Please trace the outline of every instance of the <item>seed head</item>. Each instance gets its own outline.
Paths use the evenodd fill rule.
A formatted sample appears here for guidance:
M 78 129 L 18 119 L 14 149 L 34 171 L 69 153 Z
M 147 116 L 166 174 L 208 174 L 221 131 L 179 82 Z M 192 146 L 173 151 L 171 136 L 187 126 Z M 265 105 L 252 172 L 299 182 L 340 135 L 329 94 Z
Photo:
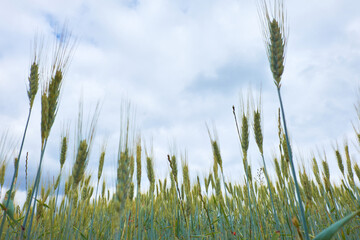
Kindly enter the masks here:
M 186 162 L 183 162 L 182 171 L 183 169 L 183 181 L 185 188 L 185 192 L 187 197 L 191 197 L 189 196 L 190 194 L 190 181 L 188 165 Z
M 63 77 L 62 72 L 61 70 L 57 70 L 55 74 L 56 75 L 51 78 L 51 80 L 49 84 L 47 96 L 49 109 L 48 110 L 48 129 L 50 130 L 54 122 L 56 115 L 58 107 L 58 104 L 61 86 L 62 81 Z
M 98 181 L 100 180 L 102 173 L 104 163 L 105 155 L 105 151 L 102 151 L 99 161 L 98 176 Z
M 355 173 L 359 181 L 360 181 L 360 168 L 356 162 L 354 165 L 354 167 Z
M 338 166 L 342 174 L 344 175 L 344 167 L 341 155 L 339 151 L 340 150 L 335 150 L 335 153 L 338 164 Z
M 253 129 L 254 127 L 255 140 L 261 154 L 263 154 L 263 137 L 261 123 L 261 114 L 258 108 L 254 112 L 253 119 L 254 117 L 254 122 Z
M 61 169 L 62 169 L 66 159 L 67 149 L 68 139 L 65 135 L 62 140 L 61 146 L 60 159 L 60 163 Z
M 249 145 L 249 133 L 248 118 L 245 114 L 244 112 L 242 118 L 241 135 L 241 145 L 244 156 L 245 159 L 246 157 Z
M 314 156 L 312 162 L 312 167 L 315 178 L 319 186 L 321 186 L 321 180 L 319 172 L 319 168 L 316 160 Z
M 30 73 L 28 79 L 29 85 L 27 91 L 28 96 L 29 100 L 30 109 L 32 108 L 36 94 L 37 94 L 39 82 L 39 71 L 40 59 L 42 54 L 43 42 L 38 35 L 35 35 L 34 41 L 32 45 L 33 49 L 33 52 L 32 63 L 30 67 Z
M 102 186 L 102 193 L 101 194 L 102 198 L 106 198 L 105 197 L 106 183 L 104 179 Z
M 220 167 L 221 172 L 223 172 L 222 161 L 222 160 L 219 147 L 217 142 L 218 141 L 215 140 L 211 141 L 212 143 L 214 159 L 214 164 L 218 164 Z
M 56 180 L 54 187 L 54 189 L 58 189 L 57 188 L 60 182 L 61 175 L 59 174 Z
M 354 177 L 352 167 L 352 162 L 350 157 L 348 144 L 345 144 L 345 154 L 346 158 L 347 168 L 348 175 L 352 182 L 353 180 L 354 182 Z
M 141 144 L 141 139 L 139 136 L 136 146 L 136 165 L 137 183 L 137 187 L 138 191 L 140 190 L 141 180 L 141 151 L 142 153 Z
M 273 4 L 269 3 L 268 0 L 257 0 L 258 9 L 258 13 L 261 23 L 262 27 L 263 37 L 270 66 L 271 71 L 273 75 L 275 85 L 279 88 L 281 87 L 281 78 L 284 70 L 284 66 L 286 50 L 288 35 L 288 31 L 286 23 L 286 14 L 284 9 L 284 5 L 282 0 L 275 0 Z
M 30 69 L 30 75 L 28 79 L 29 83 L 29 87 L 27 92 L 28 94 L 30 106 L 30 108 L 32 108 L 35 97 L 38 90 L 39 80 L 39 70 L 38 63 L 35 61 L 34 61 Z
M 41 102 L 41 108 L 42 106 L 41 113 L 41 131 L 42 145 L 43 147 L 44 143 L 48 136 L 48 114 L 49 110 L 48 99 L 45 91 L 42 93 Z
M 87 161 L 88 149 L 88 145 L 86 141 L 87 140 L 82 140 L 79 145 L 77 153 L 77 155 L 75 163 L 73 167 L 72 173 L 73 181 L 73 189 L 77 189 L 76 188 L 83 177 L 84 174 Z
M 322 163 L 323 168 L 325 176 L 325 177 L 328 181 L 330 178 L 329 166 L 327 161 L 325 160 L 323 160 Z
M 155 181 L 154 170 L 153 161 L 152 157 L 148 156 L 146 158 L 147 167 L 146 165 L 147 169 L 147 176 L 150 183 L 150 192 L 154 191 L 154 185 Z
M 178 174 L 177 163 L 176 157 L 174 154 L 170 159 L 170 157 L 168 154 L 168 159 L 170 163 L 170 165 L 172 172 L 173 177 L 174 175 L 174 179 L 177 183 L 177 178 L 178 180 L 177 175 Z
M 3 162 L 0 169 L 0 183 L 1 189 L 4 184 L 5 178 L 6 166 L 5 162 Z

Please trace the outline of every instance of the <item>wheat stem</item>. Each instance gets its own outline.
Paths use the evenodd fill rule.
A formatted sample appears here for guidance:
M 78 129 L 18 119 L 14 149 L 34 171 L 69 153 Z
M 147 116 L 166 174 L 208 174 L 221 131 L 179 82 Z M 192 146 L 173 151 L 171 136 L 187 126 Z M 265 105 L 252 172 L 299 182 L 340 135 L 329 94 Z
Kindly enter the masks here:
M 277 88 L 277 91 L 280 104 L 281 112 L 283 123 L 286 140 L 288 151 L 290 164 L 292 173 L 294 180 L 299 207 L 302 222 L 305 234 L 305 239 L 310 240 L 305 215 L 303 204 L 301 197 L 297 179 L 293 161 L 292 152 L 291 147 L 289 141 L 285 116 L 283 105 L 280 90 L 280 88 Z

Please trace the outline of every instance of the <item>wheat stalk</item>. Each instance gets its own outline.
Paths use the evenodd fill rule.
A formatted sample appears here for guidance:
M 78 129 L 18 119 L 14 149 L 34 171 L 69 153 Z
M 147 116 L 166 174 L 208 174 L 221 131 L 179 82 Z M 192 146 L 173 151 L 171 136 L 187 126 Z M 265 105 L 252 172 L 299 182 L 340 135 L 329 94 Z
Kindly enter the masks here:
M 272 192 L 270 184 L 270 180 L 268 174 L 267 168 L 264 157 L 263 150 L 263 137 L 261 107 L 261 97 L 259 97 L 259 100 L 257 105 L 256 108 L 254 106 L 253 115 L 253 129 L 255 137 L 255 140 L 262 158 L 264 169 L 265 176 L 267 181 L 268 189 L 270 194 L 270 198 L 271 202 L 277 230 L 280 231 L 280 225 L 273 199 Z
M 19 152 L 17 158 L 17 159 L 21 159 L 21 155 L 29 122 L 32 110 L 34 100 L 38 90 L 39 76 L 39 61 L 41 57 L 42 42 L 38 43 L 37 41 L 37 37 L 36 35 L 34 39 L 33 54 L 34 54 L 31 67 L 30 68 L 30 74 L 28 79 L 29 83 L 29 84 L 27 92 L 29 100 L 29 111 L 21 143 Z M 8 199 L 5 204 L 5 209 L 6 209 L 7 209 L 10 202 L 10 196 L 12 193 L 15 184 L 18 166 L 18 165 L 20 161 L 18 161 L 15 167 L 15 171 L 12 179 L 11 186 L 10 186 Z M 5 210 L 5 214 L 4 214 L 1 222 L 0 231 L 0 238 L 1 238 L 5 221 L 6 212 L 6 210 Z
M 281 78 L 284 71 L 284 67 L 286 52 L 288 37 L 288 28 L 286 18 L 287 18 L 286 13 L 284 9 L 284 5 L 283 0 L 274 0 L 274 3 L 272 4 L 267 0 L 257 0 L 257 8 L 259 17 L 262 27 L 262 32 L 265 45 L 266 49 L 267 56 L 270 64 L 270 68 L 273 75 L 274 81 L 277 88 L 281 88 Z
M 277 90 L 280 106 L 284 128 L 286 142 L 291 169 L 293 177 L 301 215 L 302 222 L 305 233 L 306 240 L 309 240 L 308 228 L 305 216 L 305 213 L 298 184 L 293 161 L 291 148 L 289 140 L 285 116 L 283 104 L 280 91 L 281 85 L 281 78 L 284 71 L 284 65 L 288 35 L 288 30 L 286 18 L 286 14 L 283 1 L 281 0 L 274 0 L 273 5 L 267 0 L 258 0 L 258 13 L 261 24 L 262 24 L 263 36 L 270 67 Z

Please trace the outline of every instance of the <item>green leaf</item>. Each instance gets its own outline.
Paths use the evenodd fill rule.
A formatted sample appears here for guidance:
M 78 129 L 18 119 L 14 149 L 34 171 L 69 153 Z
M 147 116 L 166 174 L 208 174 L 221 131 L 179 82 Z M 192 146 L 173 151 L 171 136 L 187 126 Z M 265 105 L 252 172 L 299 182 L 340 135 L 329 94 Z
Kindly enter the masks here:
M 12 200 L 9 201 L 8 210 L 7 208 L 6 213 L 12 220 L 16 221 L 14 219 L 14 214 L 15 208 Z M 7 199 L 4 199 L 3 204 L 2 202 L 1 207 L 5 212 L 6 207 L 5 207 Z
M 353 218 L 360 213 L 360 210 L 357 210 L 357 211 L 347 216 L 331 225 L 316 236 L 313 240 L 328 240 L 332 238 L 341 227 L 342 227 Z

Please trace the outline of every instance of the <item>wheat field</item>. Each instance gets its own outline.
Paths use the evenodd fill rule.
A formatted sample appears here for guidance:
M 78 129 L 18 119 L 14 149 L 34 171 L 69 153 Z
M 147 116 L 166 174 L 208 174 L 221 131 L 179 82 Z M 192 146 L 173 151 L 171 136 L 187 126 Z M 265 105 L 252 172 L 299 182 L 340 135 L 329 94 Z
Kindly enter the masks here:
M 146 146 L 141 135 L 134 130 L 131 105 L 124 102 L 121 114 L 121 128 L 117 152 L 116 191 L 112 195 L 102 175 L 104 164 L 108 159 L 108 153 L 117 149 L 108 149 L 105 142 L 98 157 L 98 168 L 90 175 L 87 170 L 89 158 L 96 133 L 96 128 L 100 112 L 97 105 L 91 119 L 84 119 L 81 105 L 76 121 L 75 135 L 63 130 L 59 145 L 61 150 L 58 158 L 59 170 L 51 183 L 42 183 L 43 162 L 48 140 L 58 112 L 63 82 L 77 43 L 65 27 L 59 39 L 55 39 L 51 62 L 42 61 L 42 41 L 34 41 L 32 61 L 28 78 L 28 89 L 29 111 L 19 151 L 12 161 L 15 171 L 9 173 L 7 161 L 0 162 L 0 182 L 1 192 L 7 190 L 1 205 L 0 239 L 264 239 L 357 239 L 360 234 L 360 206 L 360 167 L 349 153 L 360 146 L 360 105 L 356 106 L 359 122 L 354 124 L 354 135 L 357 140 L 355 147 L 347 143 L 337 145 L 332 152 L 313 154 L 311 171 L 306 171 L 303 163 L 301 168 L 294 164 L 281 94 L 281 85 L 285 64 L 288 30 L 285 5 L 282 0 L 266 1 L 258 0 L 257 4 L 268 61 L 279 103 L 278 122 L 274 127 L 278 132 L 277 152 L 271 160 L 264 156 L 262 109 L 267 107 L 259 98 L 254 105 L 244 104 L 238 108 L 233 106 L 233 115 L 241 149 L 243 166 L 245 174 L 237 177 L 244 180 L 244 184 L 235 184 L 226 180 L 221 151 L 216 133 L 208 129 L 210 142 L 209 149 L 212 153 L 212 169 L 204 177 L 190 176 L 187 157 L 171 153 L 166 156 L 170 174 L 162 179 L 155 179 L 156 171 L 151 147 Z M 35 179 L 26 179 L 27 191 L 26 201 L 22 206 L 16 205 L 16 189 L 19 165 L 28 165 L 28 159 L 23 157 L 22 150 L 36 96 L 41 99 L 41 154 Z M 262 160 L 262 167 L 255 173 L 249 160 L 248 152 L 251 137 L 255 140 L 259 156 Z M 330 155 L 335 156 L 341 174 L 341 184 L 332 182 L 330 167 L 326 157 Z M 38 69 L 47 64 L 50 72 L 43 85 L 39 84 L 41 76 Z M 0 151 L 6 152 L 5 146 L 8 140 L 5 133 L 0 139 Z M 68 175 L 63 168 L 67 161 L 72 161 L 73 165 Z M 142 189 L 142 175 L 147 177 L 149 188 Z M 275 164 L 275 173 L 267 171 L 269 163 Z M 75 141 L 74 153 L 70 152 L 69 140 Z M 4 186 L 5 179 L 12 179 L 10 186 Z M 86 129 L 84 121 L 90 122 Z M 144 165 L 147 172 L 141 172 Z

